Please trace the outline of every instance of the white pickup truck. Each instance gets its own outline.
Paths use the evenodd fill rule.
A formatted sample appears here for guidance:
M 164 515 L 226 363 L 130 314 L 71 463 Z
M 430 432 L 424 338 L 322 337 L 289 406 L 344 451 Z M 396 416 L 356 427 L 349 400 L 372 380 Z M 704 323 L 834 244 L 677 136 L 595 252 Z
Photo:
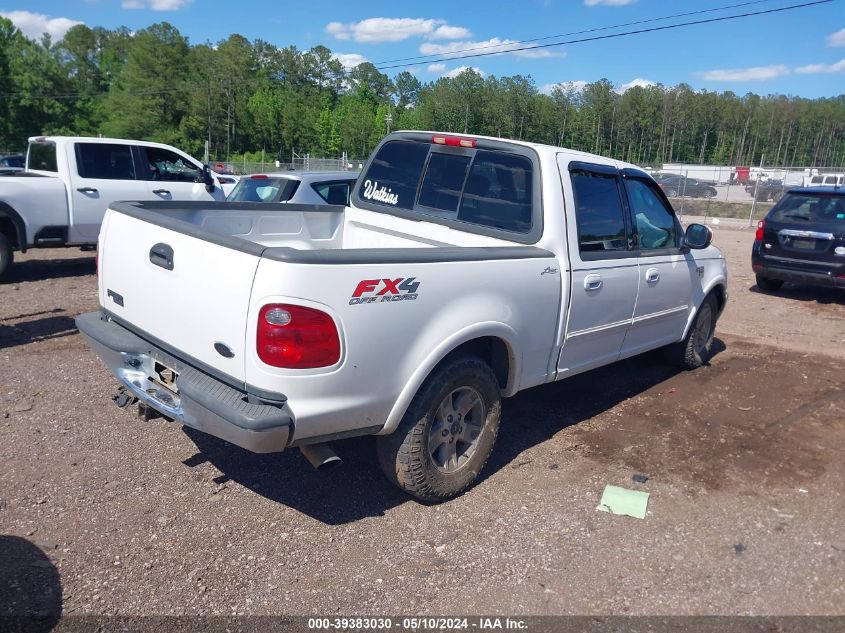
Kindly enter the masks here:
M 458 495 L 476 479 L 490 455 L 499 426 L 501 398 L 665 345 L 686 368 L 696 368 L 708 359 L 717 319 L 727 300 L 727 268 L 707 226 L 692 224 L 684 231 L 662 191 L 645 172 L 615 160 L 554 147 L 482 137 L 401 131 L 387 136 L 377 147 L 356 184 L 349 207 L 235 203 L 209 204 L 120 203 L 109 208 L 100 236 L 99 299 L 103 310 L 78 317 L 79 330 L 122 382 L 125 393 L 165 416 L 255 452 L 275 452 L 296 445 L 315 466 L 337 458 L 324 442 L 364 434 L 377 434 L 377 456 L 388 478 L 412 495 L 430 501 Z
M 224 200 L 225 196 L 218 178 L 208 168 L 178 149 L 158 143 L 101 138 L 52 136 L 30 138 L 26 159 L 26 170 L 18 175 L 0 177 L 0 278 L 12 264 L 14 250 L 25 252 L 29 247 L 92 246 L 96 244 L 102 219 L 110 203 L 120 200 Z

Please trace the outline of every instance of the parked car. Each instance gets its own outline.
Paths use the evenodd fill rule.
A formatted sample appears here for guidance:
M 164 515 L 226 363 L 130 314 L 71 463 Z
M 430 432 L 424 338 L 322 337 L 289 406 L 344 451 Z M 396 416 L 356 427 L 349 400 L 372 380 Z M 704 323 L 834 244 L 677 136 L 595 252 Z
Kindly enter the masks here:
M 675 174 L 660 174 L 654 177 L 668 197 L 691 197 L 712 198 L 717 195 L 717 191 L 712 184 Z
M 123 404 L 135 397 L 149 410 L 260 454 L 298 446 L 315 466 L 337 458 L 325 442 L 357 435 L 376 434 L 378 460 L 389 480 L 417 498 L 438 501 L 459 494 L 475 481 L 491 453 L 500 423 L 501 398 L 665 345 L 681 366 L 694 369 L 709 359 L 717 319 L 727 300 L 727 266 L 707 227 L 694 223 L 683 229 L 668 200 L 652 178 L 634 166 L 603 157 L 528 142 L 434 133 L 393 132 L 380 142 L 357 182 L 348 207 L 228 202 L 219 209 L 205 203 L 114 203 L 103 221 L 98 275 L 100 310 L 77 317 L 78 328 L 123 384 Z
M 0 156 L 0 175 L 13 175 L 24 170 L 25 157 L 21 154 L 11 154 L 9 155 Z
M 845 287 L 845 190 L 825 187 L 791 189 L 758 224 L 752 251 L 752 268 L 755 274 L 758 288 L 767 291 L 778 290 L 785 281 L 816 286 Z
M 242 177 L 227 198 L 227 202 L 280 202 L 306 204 L 333 204 L 346 206 L 349 202 L 350 193 L 358 176 L 358 172 L 338 171 L 316 171 L 304 172 L 289 171 L 264 174 L 255 174 Z
M 7 176 L 0 179 L 0 278 L 13 262 L 13 252 L 39 247 L 76 246 L 90 247 L 96 245 L 102 219 L 109 204 L 116 200 L 224 200 L 219 182 L 207 167 L 176 148 L 156 143 L 116 139 L 54 136 L 30 138 L 25 171 L 16 176 Z
M 751 197 L 763 202 L 772 201 L 778 201 L 784 194 L 787 187 L 781 179 L 769 179 L 765 180 L 747 182 L 744 189 Z
M 837 174 L 819 174 L 813 175 L 805 179 L 807 187 L 838 187 L 845 186 L 845 174 L 841 173 Z

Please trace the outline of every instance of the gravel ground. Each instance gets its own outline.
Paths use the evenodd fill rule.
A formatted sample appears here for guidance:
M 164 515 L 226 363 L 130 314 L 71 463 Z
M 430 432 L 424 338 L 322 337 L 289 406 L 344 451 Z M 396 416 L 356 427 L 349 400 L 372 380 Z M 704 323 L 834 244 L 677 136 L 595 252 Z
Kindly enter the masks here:
M 314 472 L 297 451 L 259 457 L 163 420 L 145 422 L 111 404 L 116 383 L 74 330 L 73 316 L 96 308 L 94 257 L 69 250 L 38 251 L 22 256 L 10 282 L 0 286 L 0 613 L 123 614 L 511 614 L 845 614 L 845 504 L 843 500 L 845 425 L 842 377 L 845 366 L 845 293 L 791 287 L 771 296 L 756 291 L 748 262 L 752 231 L 720 227 L 715 236 L 731 261 L 730 303 L 718 327 L 717 354 L 709 367 L 680 374 L 651 354 L 520 394 L 505 402 L 501 438 L 481 482 L 464 496 L 436 507 L 413 502 L 386 483 L 374 462 L 372 437 L 336 443 L 345 464 L 330 472 Z M 645 521 L 595 511 L 607 483 L 650 492 L 651 497 Z M 643 485 L 631 481 L 634 473 L 650 477 Z

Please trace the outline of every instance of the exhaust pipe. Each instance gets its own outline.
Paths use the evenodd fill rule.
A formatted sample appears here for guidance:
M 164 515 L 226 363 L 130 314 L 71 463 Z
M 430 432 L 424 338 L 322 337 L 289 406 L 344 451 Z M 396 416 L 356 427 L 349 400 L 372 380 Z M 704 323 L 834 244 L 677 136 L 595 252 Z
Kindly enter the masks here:
M 339 465 L 343 462 L 338 455 L 326 444 L 312 444 L 310 445 L 303 445 L 299 447 L 301 452 L 314 468 L 318 470 L 325 470 Z

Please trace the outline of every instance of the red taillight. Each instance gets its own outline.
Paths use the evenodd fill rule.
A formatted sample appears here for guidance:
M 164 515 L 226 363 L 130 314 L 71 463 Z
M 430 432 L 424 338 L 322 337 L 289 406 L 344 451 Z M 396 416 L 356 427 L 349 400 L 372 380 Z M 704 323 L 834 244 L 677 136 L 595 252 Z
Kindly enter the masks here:
M 266 175 L 261 174 L 257 175 L 253 175 L 249 178 L 254 180 L 257 179 L 268 179 L 268 176 Z
M 474 148 L 476 147 L 476 143 L 475 139 L 462 138 L 456 136 L 436 135 L 431 138 L 433 143 L 456 147 Z
M 765 225 L 765 220 L 760 220 L 758 223 L 755 235 L 755 241 L 762 241 L 764 233 Z
M 258 357 L 268 365 L 281 368 L 302 369 L 331 366 L 338 362 L 340 355 L 340 342 L 337 328 L 331 316 L 322 311 L 301 306 L 284 304 L 269 304 L 262 307 L 259 313 L 256 344 Z

